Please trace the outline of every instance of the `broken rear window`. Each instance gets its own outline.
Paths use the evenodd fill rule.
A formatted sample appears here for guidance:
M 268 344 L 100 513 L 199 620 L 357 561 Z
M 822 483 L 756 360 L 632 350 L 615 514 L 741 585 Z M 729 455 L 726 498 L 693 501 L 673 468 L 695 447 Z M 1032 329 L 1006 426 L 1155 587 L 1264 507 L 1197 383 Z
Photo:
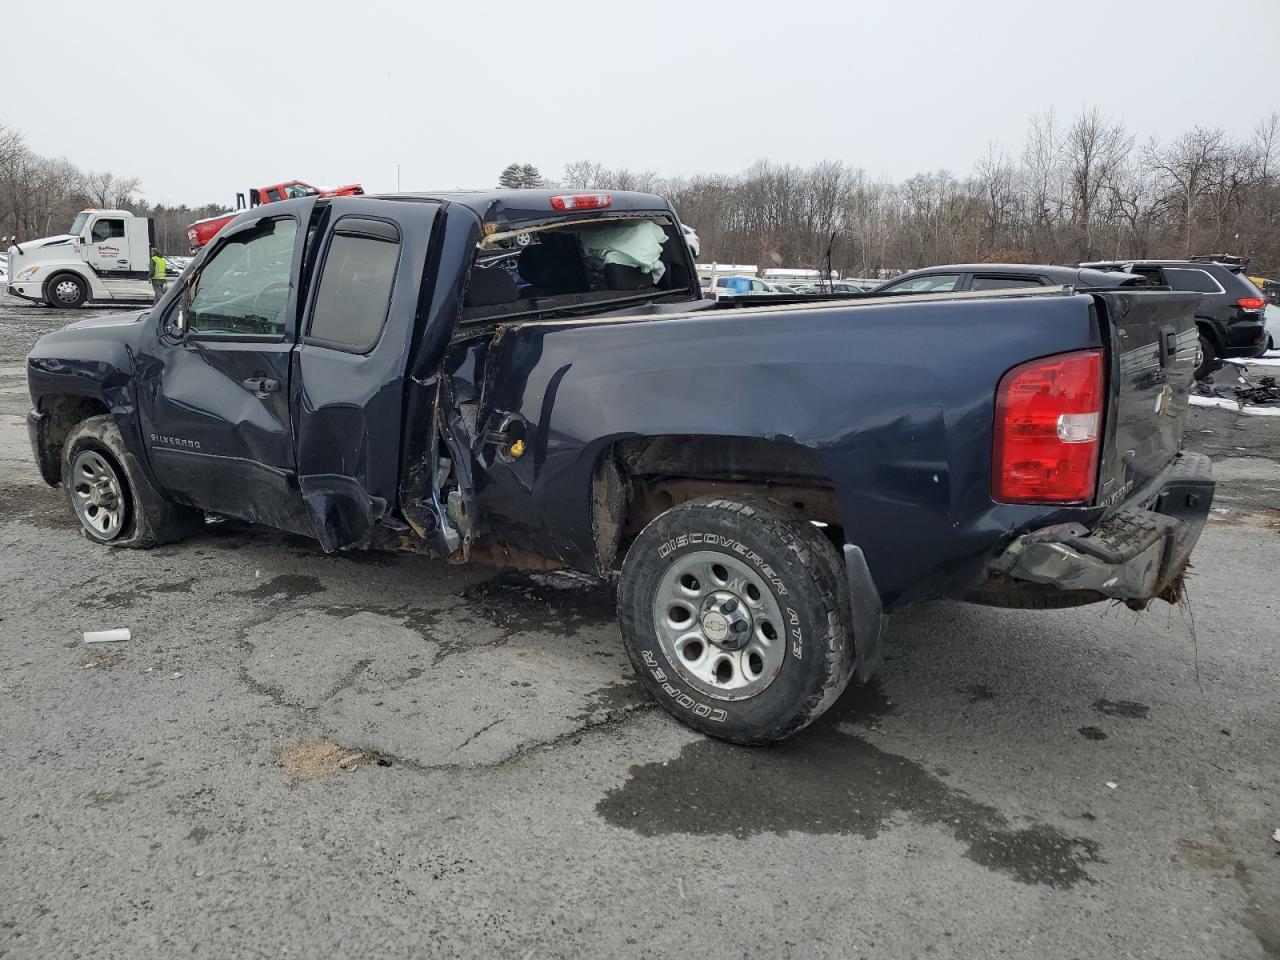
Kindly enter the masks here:
M 594 306 L 619 301 L 689 294 L 690 275 L 682 237 L 670 218 L 633 216 L 604 218 L 520 231 L 511 230 L 478 249 L 464 302 L 464 321 Z

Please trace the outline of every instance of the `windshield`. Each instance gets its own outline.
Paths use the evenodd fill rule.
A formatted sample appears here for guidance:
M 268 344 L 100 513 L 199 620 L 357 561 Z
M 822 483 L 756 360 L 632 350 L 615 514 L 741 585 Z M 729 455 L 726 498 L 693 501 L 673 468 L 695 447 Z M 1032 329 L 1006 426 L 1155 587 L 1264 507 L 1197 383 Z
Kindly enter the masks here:
M 290 184 L 284 186 L 285 199 L 292 199 L 315 195 L 319 192 L 309 185 L 298 182 Z
M 82 211 L 77 215 L 68 231 L 72 235 L 80 235 L 89 218 L 90 214 L 88 211 Z

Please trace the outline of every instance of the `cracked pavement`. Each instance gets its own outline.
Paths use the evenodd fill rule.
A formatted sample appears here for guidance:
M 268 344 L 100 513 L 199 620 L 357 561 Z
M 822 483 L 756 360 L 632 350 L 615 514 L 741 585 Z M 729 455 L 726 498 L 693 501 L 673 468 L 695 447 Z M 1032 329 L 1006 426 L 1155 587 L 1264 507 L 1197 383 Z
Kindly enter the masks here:
M 1189 582 L 1190 606 L 1138 614 L 1108 604 L 1055 612 L 1002 611 L 953 603 L 927 604 L 893 616 L 887 662 L 877 683 L 850 689 L 824 721 L 776 749 L 737 748 L 696 736 L 653 707 L 634 681 L 614 625 L 612 588 L 568 575 L 511 574 L 386 555 L 325 556 L 307 539 L 225 521 L 192 540 L 146 552 L 101 550 L 80 537 L 61 493 L 39 483 L 26 442 L 24 354 L 35 337 L 71 317 L 0 298 L 0 897 L 0 958 L 463 956 L 533 958 L 595 956 L 792 957 L 1263 958 L 1280 956 L 1280 760 L 1280 619 L 1280 419 L 1194 408 L 1187 442 L 1213 455 L 1224 481 Z M 289 753 L 319 743 L 322 766 L 306 779 L 287 775 Z M 119 626 L 134 632 L 127 644 L 84 646 L 80 631 Z

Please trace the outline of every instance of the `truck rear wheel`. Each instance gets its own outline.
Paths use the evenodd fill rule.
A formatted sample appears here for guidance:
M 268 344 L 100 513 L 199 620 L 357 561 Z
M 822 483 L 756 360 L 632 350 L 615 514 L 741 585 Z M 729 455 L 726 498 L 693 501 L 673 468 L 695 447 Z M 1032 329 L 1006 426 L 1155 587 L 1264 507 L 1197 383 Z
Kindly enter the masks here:
M 1214 371 L 1220 368 L 1221 364 L 1217 359 L 1217 353 L 1212 343 L 1202 332 L 1198 337 L 1198 342 L 1194 375 L 1195 380 L 1200 381 L 1207 380 Z
M 80 307 L 88 298 L 88 287 L 84 280 L 74 274 L 63 273 L 52 276 L 46 284 L 45 293 L 47 301 L 51 306 L 71 309 Z
M 619 585 L 619 620 L 628 655 L 644 685 L 667 712 L 702 733 L 738 743 L 759 744 L 783 739 L 806 727 L 834 702 L 851 677 L 854 651 L 845 622 L 842 566 L 833 546 L 815 526 L 773 501 L 751 497 L 727 499 L 711 496 L 688 501 L 663 513 L 648 524 L 628 550 Z

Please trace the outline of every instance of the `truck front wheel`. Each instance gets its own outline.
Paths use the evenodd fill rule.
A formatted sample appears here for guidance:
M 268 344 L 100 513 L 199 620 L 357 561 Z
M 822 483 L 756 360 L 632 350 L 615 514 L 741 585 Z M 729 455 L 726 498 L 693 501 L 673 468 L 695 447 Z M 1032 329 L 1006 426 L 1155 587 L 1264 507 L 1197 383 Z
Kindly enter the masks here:
M 854 653 L 845 620 L 842 564 L 833 546 L 817 528 L 783 506 L 764 498 L 711 496 L 688 501 L 661 514 L 647 525 L 628 550 L 619 585 L 619 620 L 628 655 L 644 685 L 667 712 L 702 733 L 737 743 L 758 744 L 784 739 L 810 724 L 834 702 L 851 677 Z
M 77 308 L 83 305 L 88 298 L 89 290 L 84 280 L 74 274 L 62 273 L 54 276 L 47 282 L 45 292 L 47 302 L 52 306 L 71 309 Z
M 127 459 L 122 438 L 110 416 L 101 415 L 85 419 L 70 430 L 62 449 L 62 480 L 71 507 L 86 538 L 96 543 L 117 547 L 144 549 L 180 538 L 171 531 L 182 529 L 199 529 L 203 524 L 203 515 L 194 510 L 165 502 L 153 504 L 150 517 L 137 493 L 136 484 L 124 465 Z M 157 537 L 156 530 L 168 534 L 162 538 Z

